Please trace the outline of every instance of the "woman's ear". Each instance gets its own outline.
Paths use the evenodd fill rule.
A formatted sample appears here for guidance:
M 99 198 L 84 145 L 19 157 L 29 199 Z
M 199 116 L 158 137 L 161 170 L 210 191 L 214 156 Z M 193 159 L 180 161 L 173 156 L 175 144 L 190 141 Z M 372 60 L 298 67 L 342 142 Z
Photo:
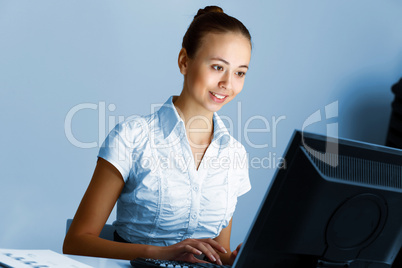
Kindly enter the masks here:
M 188 56 L 185 48 L 182 48 L 179 53 L 178 60 L 178 64 L 180 71 L 183 75 L 186 75 L 187 73 L 188 64 L 189 58 Z

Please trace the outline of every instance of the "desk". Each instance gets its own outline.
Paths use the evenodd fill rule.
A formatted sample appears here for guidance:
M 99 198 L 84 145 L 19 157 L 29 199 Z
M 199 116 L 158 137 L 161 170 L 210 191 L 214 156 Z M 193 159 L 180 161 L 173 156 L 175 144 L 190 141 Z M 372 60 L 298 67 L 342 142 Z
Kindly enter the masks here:
M 103 258 L 90 257 L 73 255 L 64 255 L 70 258 L 80 262 L 91 266 L 95 268 L 122 268 L 120 267 L 128 268 L 132 268 L 130 261 L 126 260 L 109 259 Z

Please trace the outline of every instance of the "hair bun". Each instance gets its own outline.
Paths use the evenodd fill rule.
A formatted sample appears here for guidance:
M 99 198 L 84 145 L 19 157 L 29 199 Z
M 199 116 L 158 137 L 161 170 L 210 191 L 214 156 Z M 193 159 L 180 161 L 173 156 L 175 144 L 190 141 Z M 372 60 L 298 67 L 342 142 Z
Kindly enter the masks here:
M 204 14 L 212 12 L 223 13 L 224 13 L 222 8 L 218 6 L 206 6 L 205 8 L 201 9 L 199 9 L 197 13 L 194 17 L 194 19 Z

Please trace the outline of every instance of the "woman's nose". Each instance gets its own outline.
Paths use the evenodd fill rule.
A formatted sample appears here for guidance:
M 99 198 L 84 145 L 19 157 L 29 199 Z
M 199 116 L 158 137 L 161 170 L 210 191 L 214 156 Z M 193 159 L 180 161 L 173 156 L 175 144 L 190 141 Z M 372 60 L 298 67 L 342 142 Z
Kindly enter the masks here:
M 225 72 L 221 77 L 220 81 L 219 82 L 219 87 L 222 88 L 226 89 L 230 89 L 231 85 L 231 79 L 230 74 L 229 72 Z

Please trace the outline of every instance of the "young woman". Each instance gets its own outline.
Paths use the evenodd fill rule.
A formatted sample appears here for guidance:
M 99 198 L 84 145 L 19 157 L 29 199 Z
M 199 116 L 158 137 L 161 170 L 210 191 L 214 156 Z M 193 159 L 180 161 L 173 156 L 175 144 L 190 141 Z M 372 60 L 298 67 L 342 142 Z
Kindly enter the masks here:
M 78 209 L 64 242 L 63 253 L 123 259 L 133 259 L 138 257 L 203 262 L 195 256 L 204 254 L 207 261 L 219 264 L 232 264 L 241 245 L 233 253 L 230 249 L 231 220 L 239 196 L 250 190 L 246 152 L 243 146 L 230 135 L 216 112 L 224 105 L 229 102 L 242 90 L 251 55 L 251 37 L 245 26 L 238 20 L 225 14 L 220 7 L 210 6 L 200 9 L 186 32 L 178 58 L 179 69 L 185 78 L 180 96 L 173 96 L 156 112 L 150 115 L 131 118 L 117 125 L 109 134 L 99 152 L 97 165 L 91 181 Z M 98 237 L 116 202 L 117 210 L 115 241 L 104 240 Z

